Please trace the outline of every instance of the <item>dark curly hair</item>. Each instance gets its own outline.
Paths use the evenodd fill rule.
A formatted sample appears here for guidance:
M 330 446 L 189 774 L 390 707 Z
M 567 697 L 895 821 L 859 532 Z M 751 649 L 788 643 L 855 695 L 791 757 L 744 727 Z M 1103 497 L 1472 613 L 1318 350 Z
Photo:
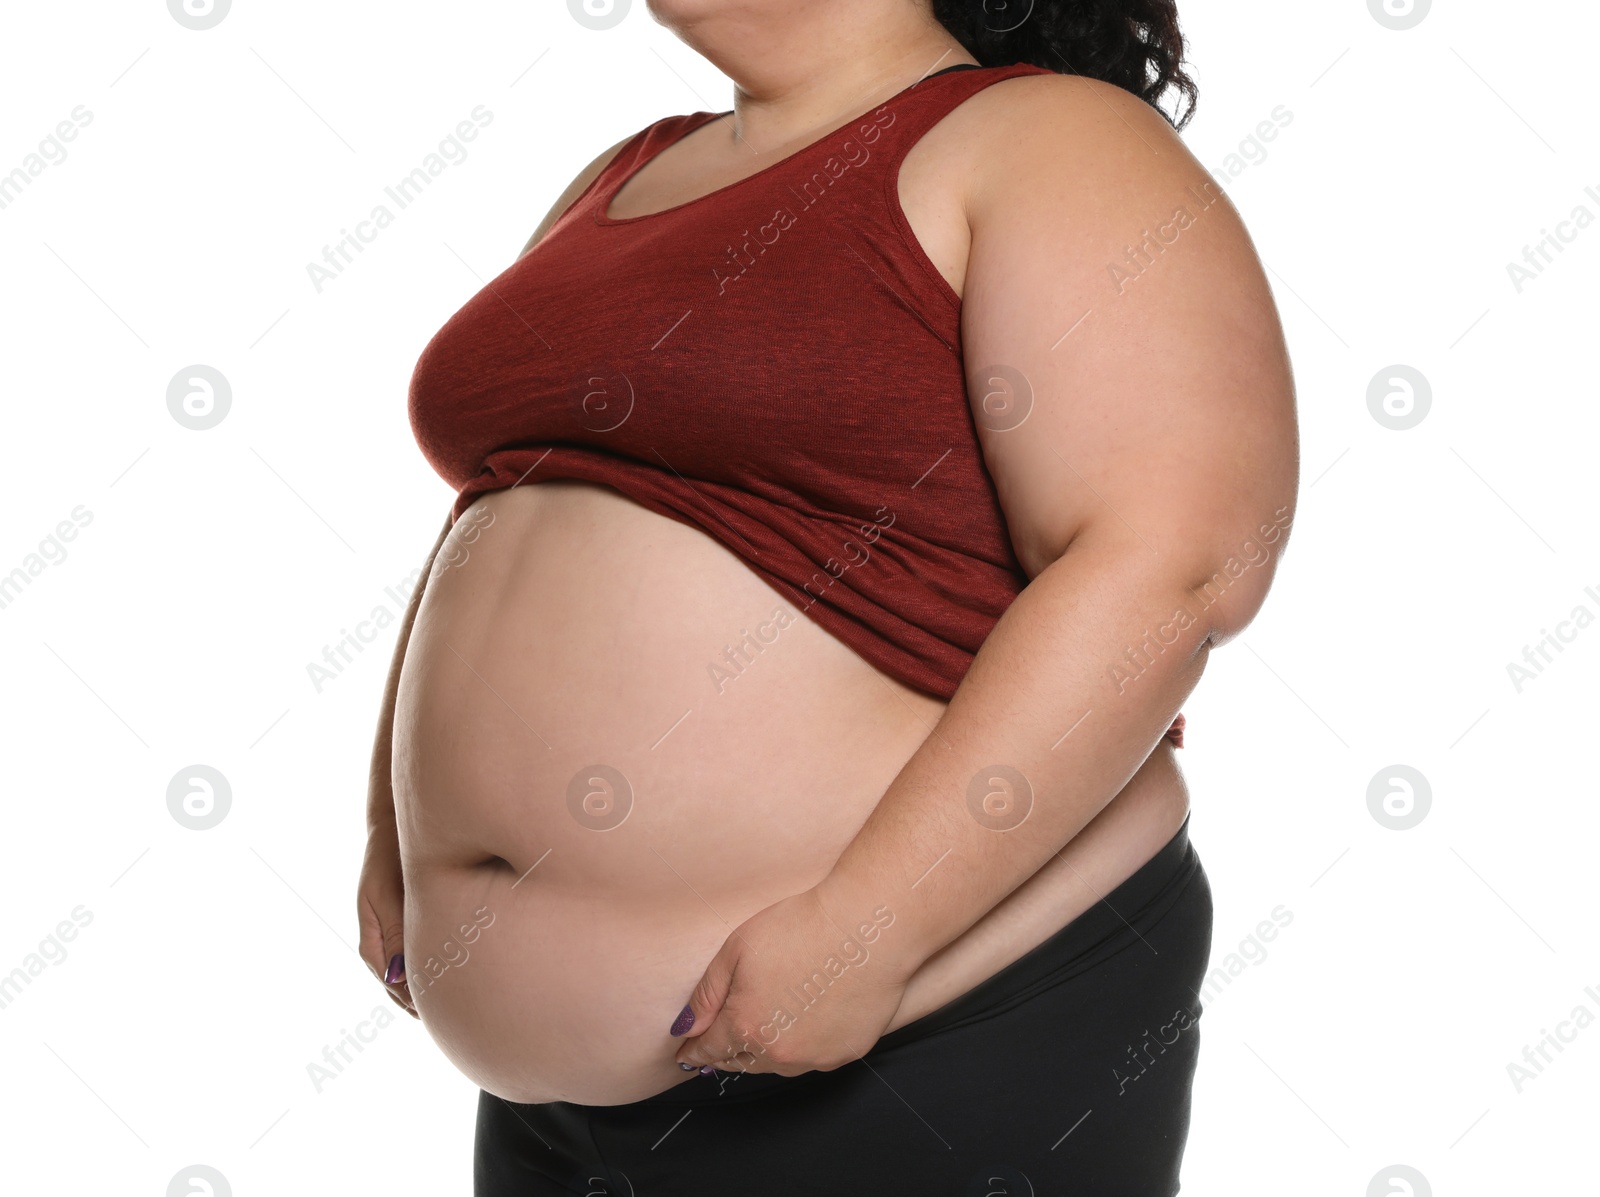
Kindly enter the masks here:
M 932 16 L 985 67 L 1026 62 L 1065 74 L 1095 78 L 1124 88 L 1153 106 L 1178 130 L 1192 118 L 1197 99 L 1197 86 L 1183 68 L 1184 47 L 1174 0 L 931 0 Z M 1181 96 L 1176 113 L 1167 113 L 1158 102 L 1170 88 Z

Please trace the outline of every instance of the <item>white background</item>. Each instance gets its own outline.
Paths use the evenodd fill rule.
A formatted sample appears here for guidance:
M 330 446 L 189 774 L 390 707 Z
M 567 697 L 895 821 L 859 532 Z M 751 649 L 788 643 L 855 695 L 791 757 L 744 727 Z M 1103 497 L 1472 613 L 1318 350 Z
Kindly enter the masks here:
M 404 396 L 416 354 L 446 317 L 511 260 L 566 182 L 598 151 L 665 114 L 732 107 L 729 83 L 636 6 L 615 30 L 585 30 L 556 0 L 436 5 L 238 1 L 215 29 L 187 30 L 158 1 L 7 5 L 0 43 L 0 174 L 18 166 L 80 104 L 93 115 L 67 151 L 0 211 L 0 299 L 7 379 L 0 573 L 11 571 L 80 505 L 93 520 L 1 613 L 9 819 L 0 850 L 0 975 L 20 965 L 77 906 L 93 920 L 0 1014 L 7 1192 L 159 1194 L 190 1163 L 218 1168 L 237 1194 L 468 1193 L 475 1093 L 412 1020 L 398 1019 L 319 1093 L 306 1066 L 386 1000 L 353 951 L 367 758 L 393 630 L 318 694 L 305 667 L 422 561 L 451 497 L 411 441 Z M 1586 628 L 1519 693 L 1506 666 L 1580 606 L 1600 615 L 1594 510 L 1596 223 L 1518 293 L 1506 266 L 1581 205 L 1600 219 L 1600 173 L 1588 76 L 1600 29 L 1594 5 L 1441 3 L 1414 29 L 1389 30 L 1358 0 L 1262 6 L 1182 0 L 1202 105 L 1185 138 L 1243 211 L 1277 295 L 1297 370 L 1304 459 L 1297 528 L 1265 610 L 1241 638 L 1218 652 L 1186 710 L 1194 837 L 1215 888 L 1217 966 L 1281 905 L 1293 919 L 1207 1006 L 1183 1191 L 1199 1194 L 1400 1194 L 1381 1174 L 1394 1163 L 1417 1169 L 1433 1194 L 1595 1191 L 1589 1152 L 1600 1102 L 1600 1023 L 1584 1028 L 1518 1093 L 1506 1067 L 1580 1005 L 1600 1016 L 1600 952 L 1594 928 L 1596 789 L 1591 763 L 1600 629 Z M 470 149 L 320 294 L 305 269 L 478 104 L 494 115 Z M 168 781 L 197 762 L 227 777 L 233 805 L 220 826 L 195 833 L 167 813 Z M 197 362 L 221 371 L 233 388 L 227 419 L 201 433 L 167 412 L 168 381 Z M 1400 363 L 1432 384 L 1427 418 L 1400 432 L 1373 418 L 1368 383 Z M 1432 788 L 1427 818 L 1402 832 L 1369 812 L 1369 784 L 1402 763 Z M 1293 117 L 1235 179 L 1225 160 L 1281 104 Z

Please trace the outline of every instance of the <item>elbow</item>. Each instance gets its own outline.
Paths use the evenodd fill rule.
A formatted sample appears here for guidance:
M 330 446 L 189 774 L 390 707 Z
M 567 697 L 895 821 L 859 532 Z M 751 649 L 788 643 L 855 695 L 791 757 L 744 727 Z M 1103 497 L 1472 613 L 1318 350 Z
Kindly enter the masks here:
M 1231 585 L 1224 594 L 1216 591 L 1218 575 L 1214 574 L 1190 589 L 1199 608 L 1200 618 L 1206 629 L 1204 644 L 1213 647 L 1221 646 L 1239 635 L 1254 619 L 1263 604 L 1270 579 L 1264 580 L 1259 576 L 1249 582 L 1240 581 Z
M 1189 605 L 1208 629 L 1206 643 L 1217 647 L 1239 635 L 1256 617 L 1269 593 L 1287 536 L 1292 507 L 1278 508 L 1279 521 L 1263 525 L 1260 531 L 1229 550 L 1211 554 L 1198 571 L 1192 574 L 1188 589 Z

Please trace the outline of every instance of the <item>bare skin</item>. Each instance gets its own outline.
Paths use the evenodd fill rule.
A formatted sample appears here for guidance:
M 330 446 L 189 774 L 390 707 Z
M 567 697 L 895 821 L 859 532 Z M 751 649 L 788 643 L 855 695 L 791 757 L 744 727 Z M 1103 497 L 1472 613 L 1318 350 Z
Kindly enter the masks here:
M 597 485 L 557 480 L 484 495 L 440 542 L 398 646 L 374 755 L 367 858 L 361 875 L 362 955 L 378 975 L 403 946 L 409 976 L 390 995 L 419 1015 L 444 1052 L 476 1084 L 511 1101 L 613 1104 L 642 1099 L 684 1081 L 667 1027 L 732 931 L 757 912 L 823 881 L 947 706 L 882 674 L 809 620 L 717 541 Z M 763 51 L 741 59 L 703 12 L 743 6 L 685 0 L 651 8 L 741 84 L 735 117 L 700 129 L 649 163 L 613 200 L 611 217 L 642 215 L 694 199 L 787 155 L 929 72 L 973 59 L 940 29 L 884 2 L 877 39 L 819 43 L 798 61 L 787 43 L 831 5 L 793 4 L 794 31 L 769 23 Z M 909 973 L 891 1031 L 965 993 L 1093 905 L 1168 842 L 1190 807 L 1173 747 L 1162 739 L 1109 801 L 1044 864 Z M 965 295 L 978 197 L 1009 167 L 991 147 L 1037 121 L 1047 80 L 1015 79 L 986 88 L 934 127 L 905 159 L 899 196 L 917 240 L 957 294 Z M 1036 576 L 1067 547 L 1049 520 L 1030 519 L 1026 475 L 1014 469 L 1001 487 L 1020 560 Z M 780 628 L 774 642 L 719 690 L 705 666 L 758 623 Z M 530 248 L 617 149 L 611 146 L 574 180 L 529 242 Z M 1083 121 L 1105 123 L 1099 95 L 1083 93 Z M 1236 598 L 1235 624 L 1249 617 L 1258 594 Z M 759 5 L 739 21 L 762 21 Z

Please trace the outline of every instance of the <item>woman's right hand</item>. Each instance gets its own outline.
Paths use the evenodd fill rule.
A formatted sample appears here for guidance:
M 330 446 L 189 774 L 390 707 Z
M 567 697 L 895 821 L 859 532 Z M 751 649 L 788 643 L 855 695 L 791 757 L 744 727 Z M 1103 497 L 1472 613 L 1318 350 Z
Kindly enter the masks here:
M 403 969 L 403 923 L 404 889 L 397 829 L 392 822 L 380 824 L 370 832 L 358 884 L 359 954 L 376 977 L 384 983 L 393 963 L 399 972 L 398 980 L 383 984 L 388 996 L 414 1017 L 418 1017 Z

